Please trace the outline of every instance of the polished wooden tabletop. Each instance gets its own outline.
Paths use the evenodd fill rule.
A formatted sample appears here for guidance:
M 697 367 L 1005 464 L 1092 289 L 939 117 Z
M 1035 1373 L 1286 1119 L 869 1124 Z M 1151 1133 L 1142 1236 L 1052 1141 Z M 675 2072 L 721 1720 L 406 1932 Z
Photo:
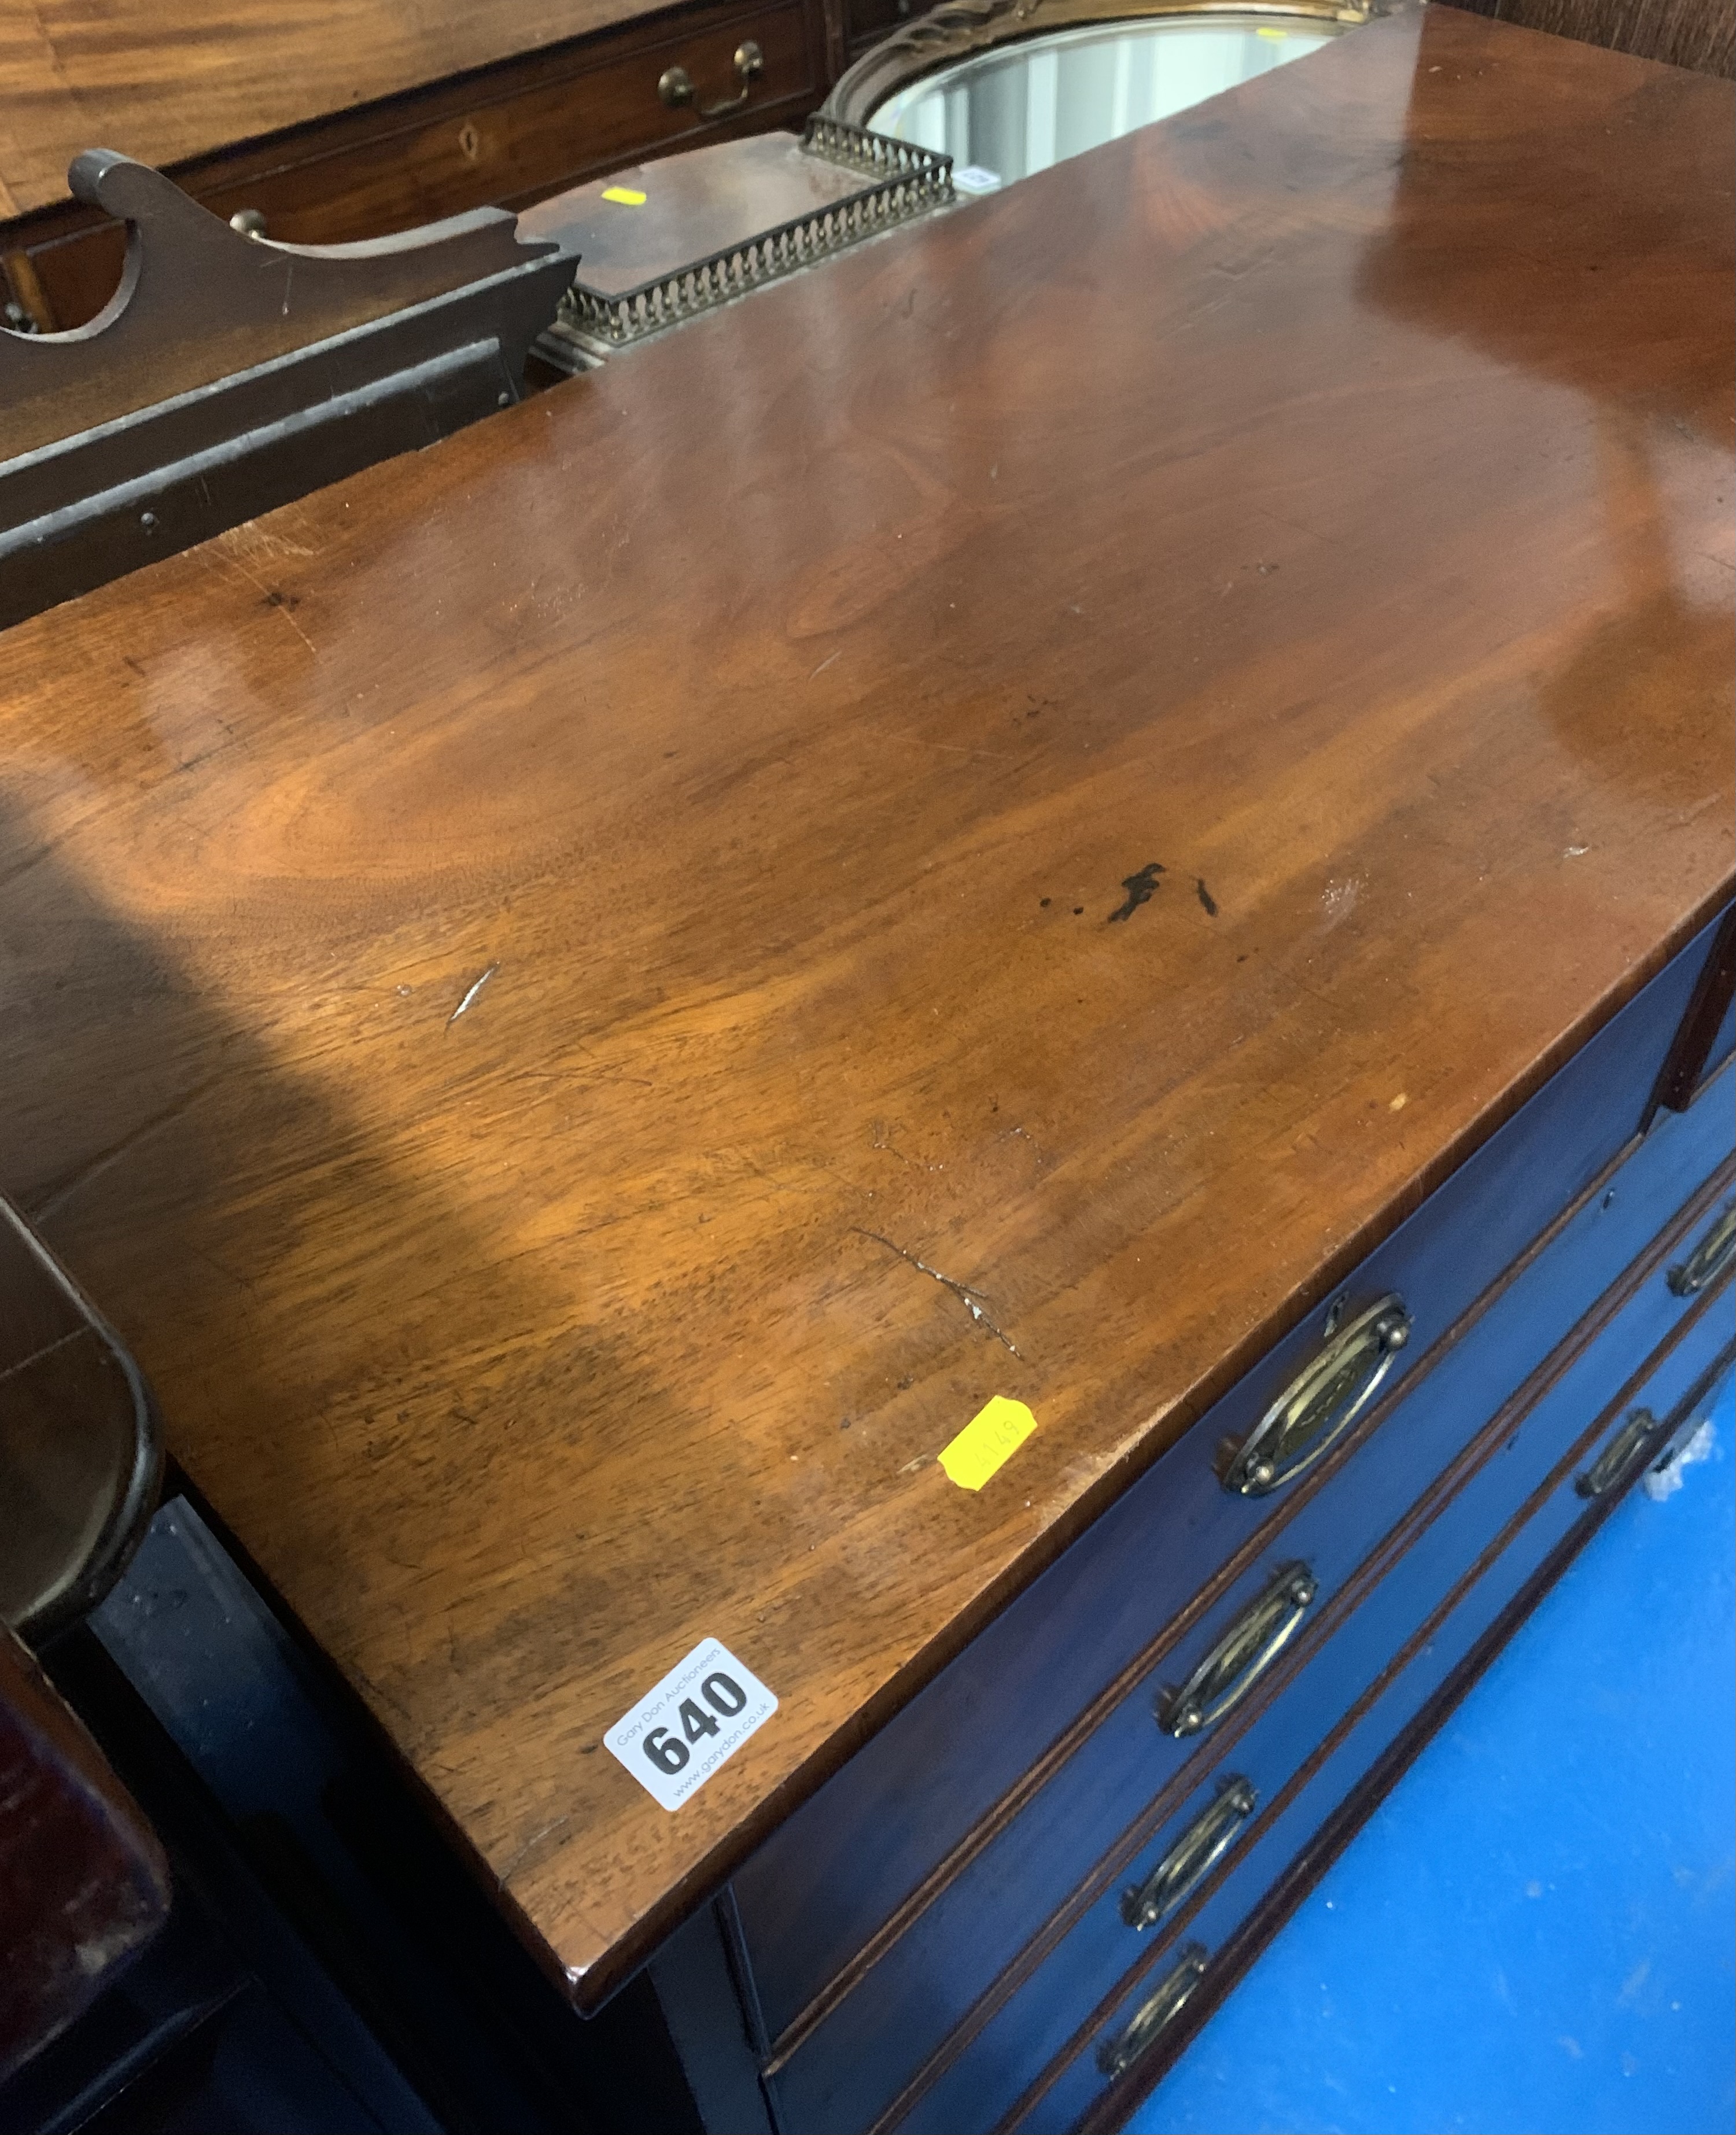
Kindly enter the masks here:
M 585 2002 L 593 2000 L 1646 979 L 1731 891 L 1731 92 L 1728 85 L 1442 9 L 1381 22 L 1197 110 L 759 294 L 419 455 L 399 460 L 8 632 L 0 815 L 0 1186 L 17 1196 L 128 1339 L 158 1391 L 172 1446 L 234 1534 L 342 1668 Z M 667 1813 L 599 1745 L 605 1730 L 710 1636 L 776 1692 L 779 1710 L 682 1808 Z M 958 1488 L 936 1455 L 996 1394 L 1029 1404 L 1036 1430 L 982 1489 Z

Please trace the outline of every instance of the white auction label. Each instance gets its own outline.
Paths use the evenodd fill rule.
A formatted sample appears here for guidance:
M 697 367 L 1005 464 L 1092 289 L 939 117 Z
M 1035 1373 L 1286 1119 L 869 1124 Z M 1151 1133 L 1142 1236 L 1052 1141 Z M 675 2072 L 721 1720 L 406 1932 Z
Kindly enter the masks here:
M 643 1700 L 608 1731 L 604 1740 L 610 1751 L 667 1811 L 677 1809 L 778 1708 L 777 1697 L 715 1639 L 704 1641 L 662 1679 Z

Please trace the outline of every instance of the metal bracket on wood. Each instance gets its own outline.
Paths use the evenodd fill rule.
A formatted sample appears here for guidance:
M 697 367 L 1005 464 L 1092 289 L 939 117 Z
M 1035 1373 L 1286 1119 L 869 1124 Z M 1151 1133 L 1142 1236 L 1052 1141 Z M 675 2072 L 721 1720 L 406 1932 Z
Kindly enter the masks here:
M 87 327 L 32 336 L 0 331 L 0 625 L 11 623 L 393 454 L 427 444 L 521 397 L 525 355 L 570 281 L 575 260 L 555 244 L 520 243 L 512 215 L 488 208 L 381 240 L 320 247 L 288 245 L 240 234 L 150 168 L 109 151 L 87 151 L 71 165 L 71 191 L 129 224 L 126 264 L 116 296 Z

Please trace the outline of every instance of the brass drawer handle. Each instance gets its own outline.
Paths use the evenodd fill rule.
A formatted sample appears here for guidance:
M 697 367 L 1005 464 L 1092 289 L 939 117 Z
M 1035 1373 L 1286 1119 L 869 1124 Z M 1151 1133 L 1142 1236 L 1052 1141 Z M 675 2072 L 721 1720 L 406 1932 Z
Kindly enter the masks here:
M 1267 1495 L 1300 1475 L 1327 1450 L 1367 1406 L 1409 1339 L 1412 1318 L 1399 1295 L 1389 1293 L 1341 1328 L 1268 1408 L 1236 1453 L 1224 1477 L 1224 1487 L 1247 1496 Z
M 1178 1739 L 1205 1731 L 1227 1715 L 1248 1693 L 1296 1632 L 1318 1585 L 1307 1566 L 1297 1563 L 1283 1566 L 1262 1595 L 1236 1620 L 1180 1688 L 1159 1697 L 1157 1719 L 1166 1732 Z
M 1247 1779 L 1232 1774 L 1223 1782 L 1216 1797 L 1188 1828 L 1142 1882 L 1125 1891 L 1120 1903 L 1123 1919 L 1138 1932 L 1157 1925 L 1176 1911 L 1227 1852 L 1257 1803 L 1256 1790 Z
M 1118 2035 L 1099 2048 L 1097 2060 L 1101 2073 L 1111 2078 L 1121 2075 L 1159 2036 L 1180 2012 L 1193 1992 L 1206 1968 L 1208 1953 L 1203 1945 L 1193 1942 L 1185 1947 L 1176 1963 Z
M 739 109 L 748 101 L 754 79 L 763 72 L 764 62 L 762 49 L 754 40 L 744 40 L 736 49 L 733 56 L 734 69 L 741 85 L 736 94 L 713 104 L 696 106 L 697 116 L 709 119 Z M 657 94 L 665 105 L 672 109 L 696 104 L 697 91 L 694 81 L 685 68 L 678 65 L 667 68 L 658 79 Z
M 1694 1295 L 1715 1281 L 1736 1256 L 1736 1203 L 1719 1215 L 1696 1244 L 1685 1262 L 1670 1270 L 1667 1279 L 1670 1291 L 1681 1299 Z
M 1576 1493 L 1584 1498 L 1597 1498 L 1618 1489 L 1633 1477 L 1650 1456 L 1659 1427 L 1658 1420 L 1649 1409 L 1643 1407 L 1634 1410 L 1590 1465 L 1575 1481 Z

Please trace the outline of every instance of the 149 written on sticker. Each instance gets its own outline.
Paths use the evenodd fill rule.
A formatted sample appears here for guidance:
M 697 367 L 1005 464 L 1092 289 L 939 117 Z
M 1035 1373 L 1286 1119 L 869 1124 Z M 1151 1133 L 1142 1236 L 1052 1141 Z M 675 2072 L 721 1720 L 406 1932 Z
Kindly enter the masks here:
M 607 1748 L 667 1810 L 676 1809 L 778 1709 L 777 1697 L 716 1639 L 707 1639 L 696 1647 L 604 1736 Z

